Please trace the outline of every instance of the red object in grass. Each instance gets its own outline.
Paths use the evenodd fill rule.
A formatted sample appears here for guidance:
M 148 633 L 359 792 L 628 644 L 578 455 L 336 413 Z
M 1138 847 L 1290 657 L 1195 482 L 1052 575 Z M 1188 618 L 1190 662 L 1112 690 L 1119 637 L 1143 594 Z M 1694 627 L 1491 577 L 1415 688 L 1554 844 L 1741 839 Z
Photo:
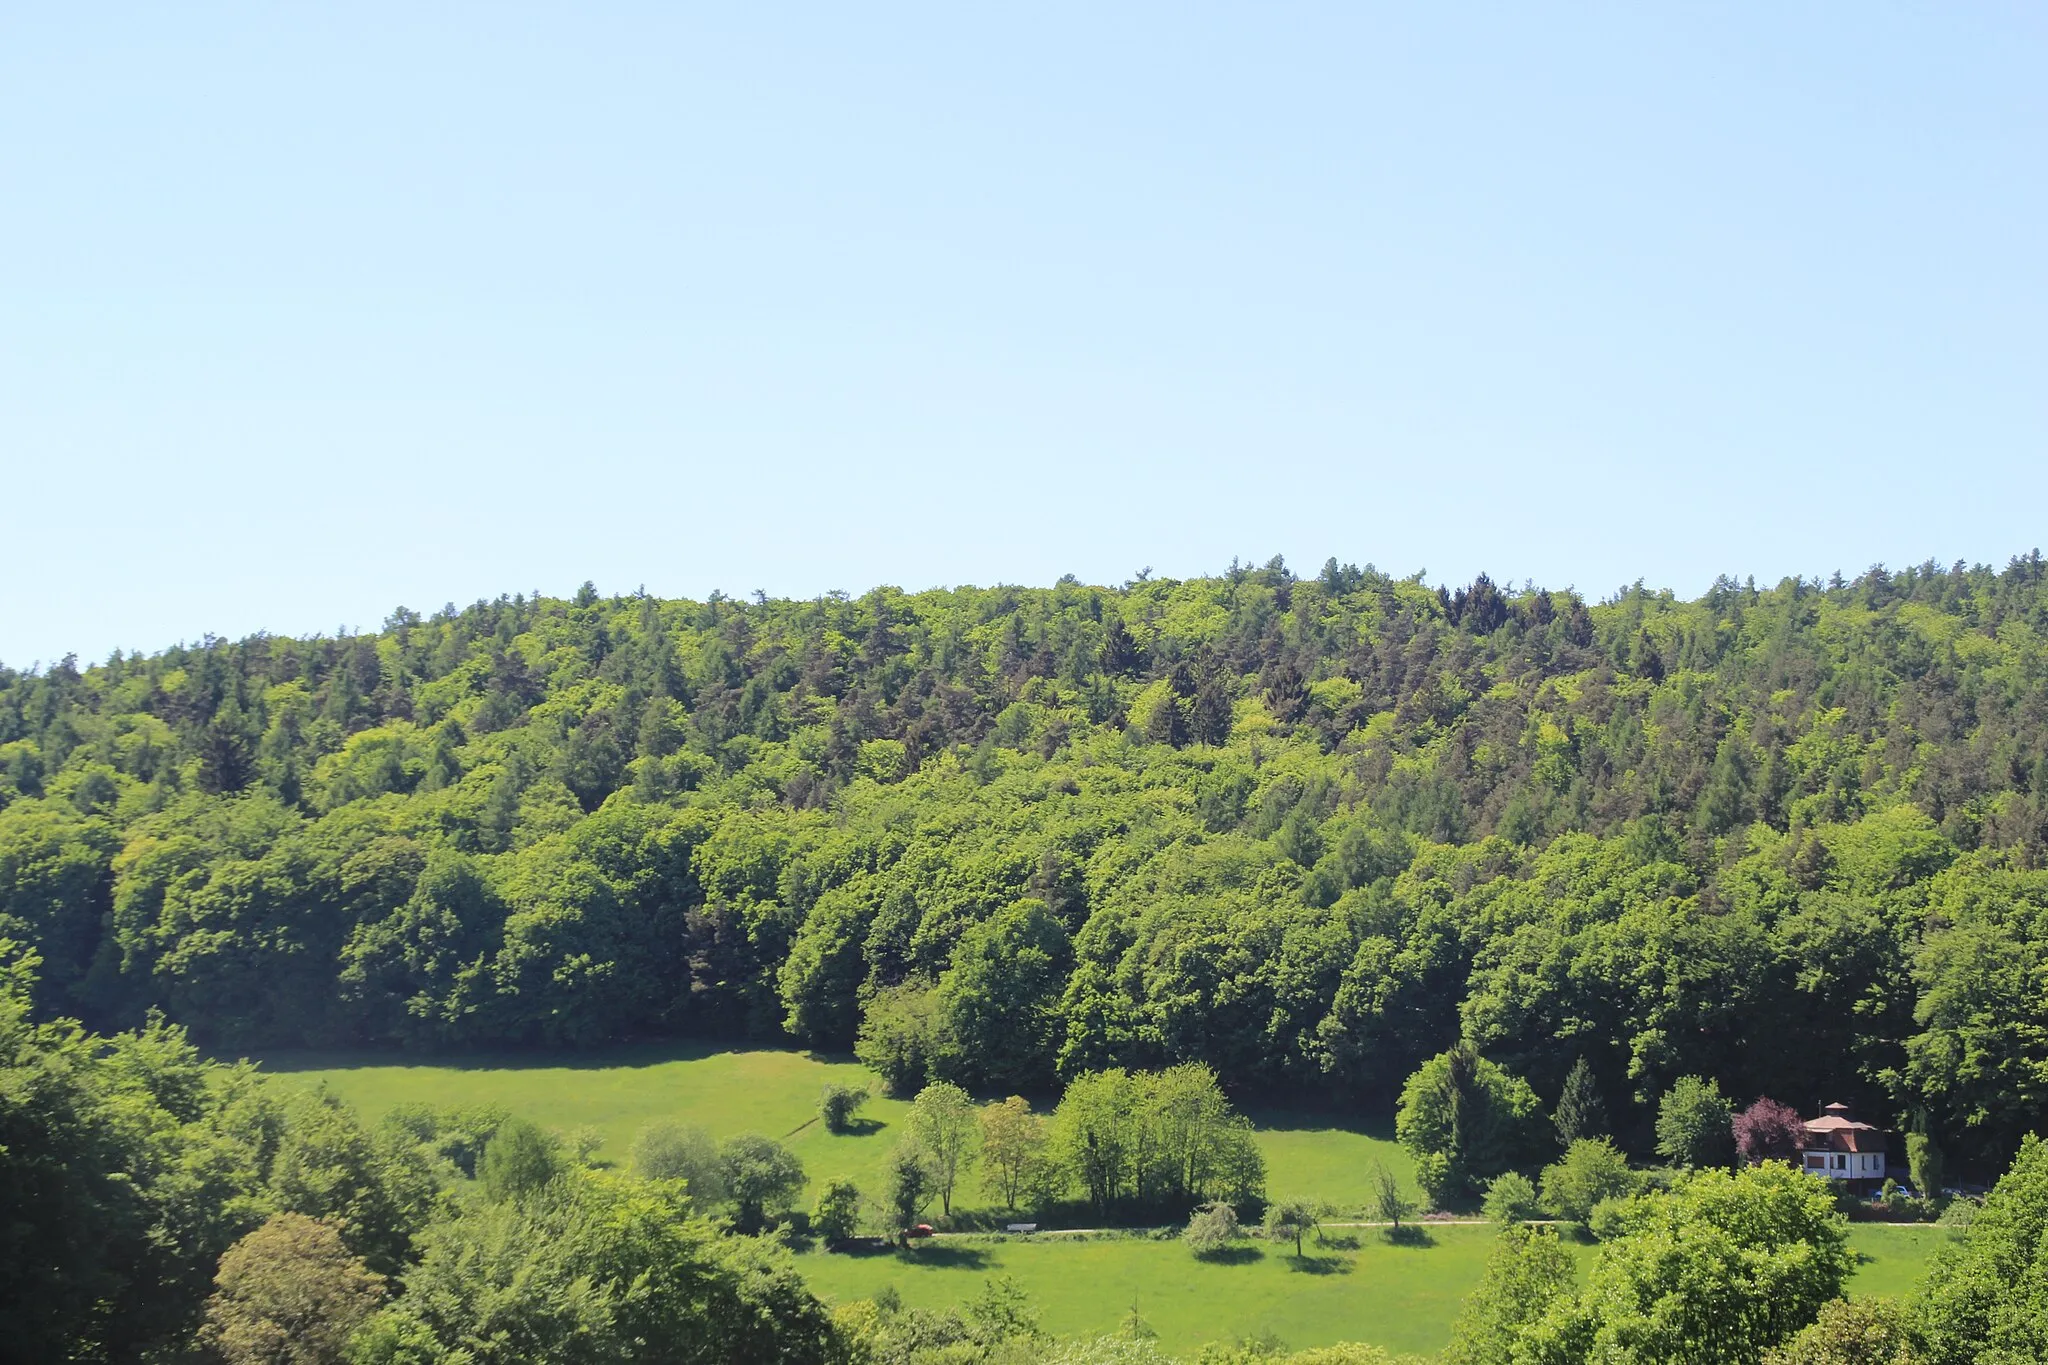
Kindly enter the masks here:
M 906 1236 L 914 1238 L 930 1237 L 935 1235 L 935 1229 L 929 1223 L 920 1223 L 907 1230 Z

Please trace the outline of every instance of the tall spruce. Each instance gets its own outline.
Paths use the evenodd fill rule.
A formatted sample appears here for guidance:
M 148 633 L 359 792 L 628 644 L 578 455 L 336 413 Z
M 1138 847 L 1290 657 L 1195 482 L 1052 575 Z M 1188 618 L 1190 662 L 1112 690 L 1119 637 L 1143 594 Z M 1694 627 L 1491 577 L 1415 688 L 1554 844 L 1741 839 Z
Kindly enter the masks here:
M 1567 1076 L 1554 1115 L 1554 1124 L 1560 1144 L 1567 1148 L 1576 1141 L 1608 1135 L 1609 1127 L 1604 1102 L 1588 1059 L 1582 1053 Z

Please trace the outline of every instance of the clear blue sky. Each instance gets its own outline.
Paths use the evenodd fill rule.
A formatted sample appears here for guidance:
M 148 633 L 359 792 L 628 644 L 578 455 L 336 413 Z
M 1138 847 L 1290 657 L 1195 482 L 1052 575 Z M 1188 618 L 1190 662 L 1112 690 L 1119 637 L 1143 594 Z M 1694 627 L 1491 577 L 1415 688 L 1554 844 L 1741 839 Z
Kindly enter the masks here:
M 0 654 L 10 665 L 259 630 L 307 633 L 514 590 L 775 593 L 1201 572 L 1279 553 L 1310 572 L 1327 555 L 1459 582 L 1480 571 L 1603 595 L 1636 578 L 1696 595 L 1721 571 L 1764 579 L 1934 558 L 1999 561 L 2048 539 L 2048 11 L 2037 5 L 1138 6 L 210 5 L 11 5 L 0 19 Z

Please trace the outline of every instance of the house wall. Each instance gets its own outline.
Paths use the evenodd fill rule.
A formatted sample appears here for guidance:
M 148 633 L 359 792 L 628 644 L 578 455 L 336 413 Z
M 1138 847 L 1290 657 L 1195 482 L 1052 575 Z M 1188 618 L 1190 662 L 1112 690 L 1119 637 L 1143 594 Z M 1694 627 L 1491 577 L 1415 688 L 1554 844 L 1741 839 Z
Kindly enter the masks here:
M 1801 1166 L 1810 1173 L 1836 1180 L 1856 1180 L 1883 1179 L 1886 1169 L 1885 1155 L 1880 1152 L 1839 1152 L 1815 1150 L 1802 1153 Z

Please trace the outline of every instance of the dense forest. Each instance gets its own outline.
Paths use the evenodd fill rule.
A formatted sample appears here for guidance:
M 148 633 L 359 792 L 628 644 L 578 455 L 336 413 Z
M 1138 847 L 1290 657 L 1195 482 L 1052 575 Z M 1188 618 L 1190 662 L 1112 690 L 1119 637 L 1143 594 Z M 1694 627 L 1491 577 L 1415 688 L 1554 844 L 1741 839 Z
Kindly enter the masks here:
M 1554 1102 L 1582 1057 L 1625 1143 L 1644 1148 L 1659 1099 L 1681 1075 L 1712 1076 L 1731 1097 L 1854 1102 L 1885 1122 L 1923 1126 L 1986 1175 L 2002 1169 L 2048 1102 L 2048 573 L 2038 553 L 1992 567 L 1873 569 L 1852 581 L 1719 582 L 1697 602 L 1633 586 L 1605 602 L 1480 579 L 1453 592 L 1332 562 L 1310 578 L 1273 563 L 1207 578 L 771 600 L 517 597 L 390 617 L 379 632 L 301 639 L 261 636 L 0 674 L 0 939 L 38 956 L 35 1013 L 128 1029 L 157 1009 L 217 1051 L 306 1044 L 452 1049 L 697 1035 L 864 1048 L 909 1087 L 929 1078 L 1027 1092 L 1092 1069 L 1206 1062 L 1237 1095 L 1279 1093 L 1389 1112 L 1405 1077 L 1461 1040 Z

